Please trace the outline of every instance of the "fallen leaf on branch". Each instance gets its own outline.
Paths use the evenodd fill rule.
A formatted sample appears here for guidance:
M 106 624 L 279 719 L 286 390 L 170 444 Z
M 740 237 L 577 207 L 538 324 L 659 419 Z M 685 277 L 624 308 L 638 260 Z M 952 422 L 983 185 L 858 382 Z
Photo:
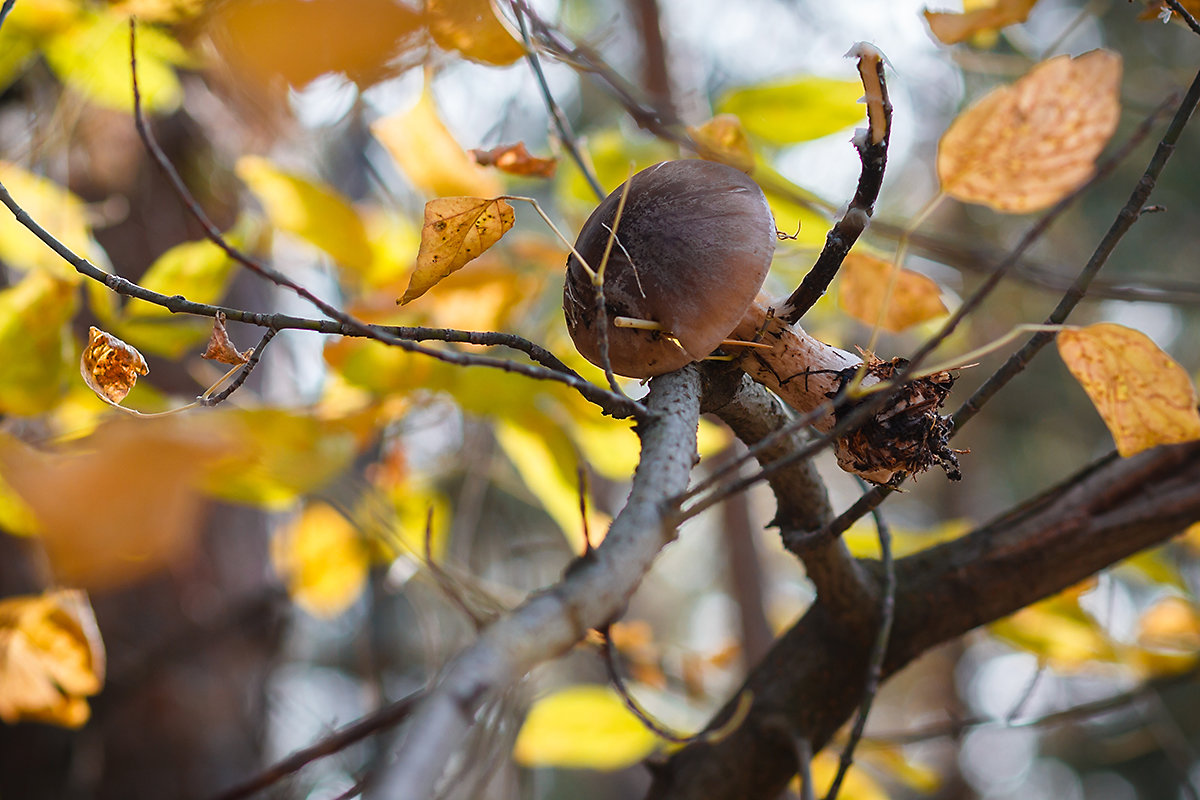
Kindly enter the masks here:
M 1113 436 L 1121 456 L 1129 456 L 1158 445 L 1178 443 L 1200 439 L 1200 415 L 1197 411 L 1197 393 L 1186 371 L 1143 333 L 1113 323 L 1099 323 L 1085 328 L 1062 330 L 1057 336 L 1057 345 L 1064 363 L 1083 387 Z
M 202 357 L 208 359 L 235 366 L 247 363 L 255 349 L 251 348 L 244 352 L 237 350 L 229 338 L 225 325 L 225 314 L 218 312 L 208 344 Z
M 923 12 L 933 34 L 944 44 L 955 44 L 970 38 L 976 34 L 995 30 L 1025 21 L 1038 0 L 998 0 L 993 4 L 959 13 L 945 12 L 934 12 L 927 9 Z
M 945 314 L 947 310 L 941 299 L 941 291 L 938 285 L 928 277 L 906 269 L 901 269 L 882 319 L 879 315 L 884 303 L 888 285 L 895 268 L 889 261 L 852 251 L 846 258 L 839 272 L 839 301 L 843 309 L 857 320 L 869 325 L 875 325 L 877 321 L 884 330 L 896 332 Z
M 686 129 L 696 145 L 698 154 L 702 158 L 726 164 L 747 173 L 751 172 L 755 165 L 754 156 L 745 131 L 739 118 L 732 114 L 718 114 L 708 121 L 699 126 L 690 127 Z
M 627 708 L 613 689 L 597 685 L 576 685 L 559 690 L 534 702 L 517 737 L 514 749 L 514 759 L 523 766 L 551 766 L 616 771 L 639 762 L 655 749 L 659 740 Z
M 0 719 L 9 724 L 25 721 L 35 721 L 73 728 L 82 726 L 91 715 L 86 697 L 97 693 L 103 684 L 105 668 L 105 653 L 93 612 L 85 593 L 79 590 L 56 590 L 37 596 L 18 596 L 0 601 Z
M 510 145 L 500 146 L 489 150 L 471 149 L 469 153 L 479 166 L 492 166 L 507 173 L 520 176 L 549 178 L 554 176 L 557 166 L 557 159 L 536 157 L 529 153 L 523 141 Z
M 484 199 L 473 197 L 451 197 L 429 201 L 425 207 L 422 237 L 415 270 L 400 304 L 405 304 L 419 297 L 448 275 L 458 270 L 492 246 L 514 225 L 515 217 L 512 207 L 502 199 Z
M 495 12 L 489 0 L 427 0 L 425 10 L 430 32 L 435 42 L 444 49 L 457 51 L 469 60 L 495 66 L 504 66 L 513 63 L 525 54 L 524 45 L 516 39 L 506 23 Z
M 81 373 L 85 382 L 97 395 L 114 405 L 119 405 L 136 384 L 138 376 L 148 374 L 148 367 L 143 357 L 136 349 L 114 336 L 91 326 L 89 330 L 89 341 L 83 351 L 81 359 Z
M 1016 83 L 993 90 L 957 117 L 938 143 L 937 171 L 942 190 L 960 201 L 985 204 L 1001 212 L 1024 213 L 1049 207 L 1076 189 L 1092 177 L 1095 160 L 1115 130 L 1120 113 L 1121 58 L 1106 50 L 1095 50 L 1073 59 L 1065 55 L 1044 61 Z

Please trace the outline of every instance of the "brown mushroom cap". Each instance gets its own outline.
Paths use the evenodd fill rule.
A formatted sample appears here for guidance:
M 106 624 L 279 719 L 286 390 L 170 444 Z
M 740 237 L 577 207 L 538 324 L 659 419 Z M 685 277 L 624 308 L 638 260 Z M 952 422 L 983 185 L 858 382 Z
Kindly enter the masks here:
M 686 160 L 659 163 L 634 175 L 615 241 L 607 261 L 604 286 L 610 361 L 615 373 L 632 377 L 648 377 L 664 373 L 708 356 L 735 327 L 759 291 L 770 266 L 776 240 L 774 220 L 761 188 L 743 172 L 717 162 Z M 573 255 L 569 257 L 563 304 L 568 328 L 578 350 L 591 362 L 600 366 L 595 291 L 586 272 Z M 603 200 L 583 225 L 575 248 L 594 270 L 600 266 L 623 190 L 622 186 Z M 611 320 L 619 316 L 655 321 L 672 334 L 613 326 Z

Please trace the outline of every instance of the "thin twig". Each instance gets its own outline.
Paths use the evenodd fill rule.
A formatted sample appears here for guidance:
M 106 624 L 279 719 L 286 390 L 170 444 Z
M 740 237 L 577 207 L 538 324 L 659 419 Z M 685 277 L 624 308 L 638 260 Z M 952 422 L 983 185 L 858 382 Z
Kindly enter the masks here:
M 259 363 L 263 350 L 279 331 L 273 328 L 268 328 L 262 336 L 258 344 L 253 350 L 241 371 L 228 387 L 217 394 L 201 399 L 201 405 L 209 407 L 217 405 L 227 399 L 244 384 L 250 374 Z
M 703 733 L 691 736 L 680 735 L 668 729 L 652 717 L 631 694 L 620 672 L 615 649 L 612 645 L 609 625 L 597 629 L 601 639 L 600 648 L 609 680 L 628 710 L 650 731 L 667 741 L 677 744 L 686 744 L 705 738 L 706 734 Z
M 1166 0 L 1167 5 L 1184 20 L 1185 24 L 1194 32 L 1200 35 L 1200 25 L 1190 12 L 1177 0 Z
M 1 28 L 15 4 L 15 0 L 4 0 L 3 4 L 0 7 L 0 26 Z

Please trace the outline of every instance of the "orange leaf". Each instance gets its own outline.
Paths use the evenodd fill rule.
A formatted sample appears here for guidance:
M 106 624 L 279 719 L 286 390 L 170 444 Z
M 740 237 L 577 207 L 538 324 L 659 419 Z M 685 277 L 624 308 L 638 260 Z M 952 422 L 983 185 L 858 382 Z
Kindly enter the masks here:
M 1085 390 L 1110 431 L 1122 456 L 1130 456 L 1156 445 L 1178 443 L 1200 439 L 1200 415 L 1197 411 L 1197 393 L 1187 373 L 1149 338 L 1138 331 L 1110 323 L 1100 323 L 1080 329 L 1062 330 L 1057 337 L 1057 345 L 1063 361 Z
M 76 728 L 87 722 L 90 712 L 85 696 L 96 694 L 104 683 L 105 653 L 92 609 L 85 593 L 79 590 L 56 590 L 37 596 L 13 597 L 0 601 L 0 720 L 10 724 L 28 720 Z
M 422 238 L 415 269 L 407 289 L 400 303 L 405 304 L 419 297 L 448 275 L 458 270 L 496 243 L 514 225 L 515 217 L 512 207 L 502 199 L 484 199 L 472 197 L 451 197 L 429 201 L 425 207 Z
M 244 352 L 237 350 L 229 338 L 225 325 L 225 313 L 218 312 L 210 338 L 205 351 L 201 356 L 204 358 L 235 366 L 245 364 L 255 350 L 252 348 Z
M 1120 57 L 1112 52 L 1097 49 L 1074 59 L 1064 55 L 1042 62 L 1015 84 L 993 90 L 956 119 L 940 140 L 936 167 L 943 191 L 964 202 L 981 203 L 1003 212 L 1022 213 L 1047 208 L 1086 182 L 1094 172 L 1094 161 L 1111 136 L 1119 119 Z
M 470 60 L 490 65 L 501 66 L 511 64 L 525 55 L 524 45 L 516 39 L 506 23 L 495 13 L 489 0 L 426 0 L 426 11 L 430 32 L 435 42 L 444 49 L 457 51 Z
M 894 267 L 889 261 L 852 251 L 846 258 L 840 270 L 839 301 L 843 309 L 853 317 L 869 325 L 876 325 Z M 880 324 L 885 331 L 898 332 L 911 326 L 945 314 L 947 310 L 940 297 L 941 291 L 937 284 L 928 277 L 902 268 L 896 280 L 893 292 Z
M 89 330 L 89 341 L 81 356 L 81 373 L 85 382 L 97 395 L 114 405 L 119 405 L 135 385 L 139 375 L 148 375 L 148 367 L 143 357 L 136 349 L 114 336 L 91 326 Z
M 697 147 L 697 152 L 702 158 L 723 163 L 747 173 L 751 172 L 755 165 L 754 156 L 744 129 L 739 118 L 732 114 L 718 114 L 708 121 L 699 126 L 691 127 L 687 129 Z
M 468 152 L 480 166 L 493 166 L 509 174 L 548 178 L 553 177 L 557 166 L 557 159 L 535 157 L 528 152 L 523 142 L 497 147 L 487 151 L 474 149 Z
M 923 12 L 933 34 L 944 44 L 953 44 L 964 41 L 978 33 L 994 30 L 1025 21 L 1037 0 L 998 0 L 994 4 L 962 13 L 940 12 L 932 12 L 927 9 Z

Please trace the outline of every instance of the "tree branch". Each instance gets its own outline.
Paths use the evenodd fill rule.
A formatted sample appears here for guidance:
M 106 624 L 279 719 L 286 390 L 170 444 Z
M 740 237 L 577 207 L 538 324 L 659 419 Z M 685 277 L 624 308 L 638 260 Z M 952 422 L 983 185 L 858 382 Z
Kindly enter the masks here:
M 422 798 L 431 796 L 448 762 L 466 736 L 478 710 L 486 700 L 517 682 L 536 665 L 566 652 L 584 637 L 588 630 L 606 624 L 619 614 L 662 547 L 675 538 L 674 516 L 666 501 L 683 490 L 696 457 L 696 429 L 699 413 L 699 373 L 694 366 L 652 380 L 648 401 L 651 416 L 638 424 L 643 450 L 628 500 L 599 547 L 572 563 L 558 584 L 537 594 L 486 630 L 475 643 L 453 659 L 421 705 L 403 740 L 398 758 L 375 792 L 378 798 Z

